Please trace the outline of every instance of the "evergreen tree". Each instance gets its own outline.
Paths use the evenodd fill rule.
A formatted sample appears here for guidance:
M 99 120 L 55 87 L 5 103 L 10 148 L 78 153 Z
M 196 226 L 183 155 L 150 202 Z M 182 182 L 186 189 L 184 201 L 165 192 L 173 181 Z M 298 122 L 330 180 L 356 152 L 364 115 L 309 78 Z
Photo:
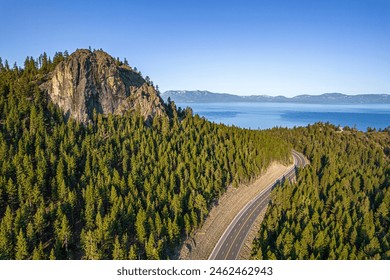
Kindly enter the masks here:
M 17 238 L 16 246 L 15 251 L 15 259 L 20 260 L 24 260 L 28 258 L 28 254 L 29 255 L 27 242 L 22 230 L 20 230 L 18 235 Z

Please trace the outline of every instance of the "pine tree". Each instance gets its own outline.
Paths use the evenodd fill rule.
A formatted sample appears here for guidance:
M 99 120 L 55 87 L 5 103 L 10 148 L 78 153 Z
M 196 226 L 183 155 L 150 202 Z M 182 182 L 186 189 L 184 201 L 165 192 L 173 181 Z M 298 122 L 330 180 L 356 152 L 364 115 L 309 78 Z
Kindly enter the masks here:
M 27 242 L 22 230 L 20 230 L 18 235 L 17 238 L 16 246 L 15 251 L 16 249 L 15 258 L 15 259 L 19 260 L 23 260 L 27 259 L 29 254 L 28 251 L 28 247 Z
M 41 260 L 45 259 L 45 255 L 43 249 L 42 242 L 40 242 L 38 246 L 34 248 L 33 253 L 32 259 L 35 260 Z
M 117 260 L 122 260 L 126 259 L 124 249 L 123 251 L 122 246 L 119 240 L 118 236 L 116 236 L 115 239 L 113 252 L 112 259 Z
M 68 219 L 67 219 L 66 215 L 62 214 L 62 219 L 60 216 L 61 221 L 56 230 L 57 232 L 57 237 L 59 242 L 61 242 L 61 246 L 66 249 L 65 250 L 67 253 L 68 251 L 68 246 L 71 242 L 72 234 Z
M 101 259 L 101 255 L 99 254 L 98 245 L 96 241 L 96 237 L 95 237 L 93 232 L 92 231 L 88 231 L 85 233 L 84 231 L 82 234 L 82 239 L 84 254 L 84 258 L 88 260 L 97 260 Z
M 147 231 L 146 228 L 146 215 L 145 211 L 141 208 L 141 209 L 137 214 L 135 226 L 136 228 L 136 234 L 138 241 L 142 244 L 144 244 L 146 240 Z

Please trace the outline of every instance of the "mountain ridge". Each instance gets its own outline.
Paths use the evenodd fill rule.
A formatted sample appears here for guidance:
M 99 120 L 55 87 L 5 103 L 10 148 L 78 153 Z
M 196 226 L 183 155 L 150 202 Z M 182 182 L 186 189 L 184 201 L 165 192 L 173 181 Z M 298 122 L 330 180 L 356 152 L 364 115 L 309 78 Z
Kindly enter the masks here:
M 203 91 L 197 90 L 192 91 L 186 90 L 170 90 L 164 92 L 161 96 L 165 101 L 169 98 L 175 102 L 198 103 L 209 103 L 216 102 L 214 103 L 231 102 L 264 102 L 277 103 L 275 102 L 284 103 L 305 103 L 314 104 L 318 103 L 322 104 L 372 104 L 381 103 L 390 104 L 390 94 L 368 94 L 348 95 L 340 93 L 326 93 L 319 95 L 299 95 L 292 97 L 286 97 L 281 95 L 277 96 L 261 95 L 254 95 L 242 96 L 225 93 L 216 93 L 204 90 Z

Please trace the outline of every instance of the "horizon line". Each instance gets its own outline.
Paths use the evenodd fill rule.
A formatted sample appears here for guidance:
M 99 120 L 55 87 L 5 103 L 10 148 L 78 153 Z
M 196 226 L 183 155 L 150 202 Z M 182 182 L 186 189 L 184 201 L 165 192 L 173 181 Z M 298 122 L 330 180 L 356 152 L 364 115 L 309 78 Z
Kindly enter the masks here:
M 214 94 L 218 94 L 225 95 L 223 94 L 230 95 L 244 97 L 260 96 L 275 97 L 279 97 L 292 98 L 300 96 L 320 96 L 328 94 L 340 94 L 346 96 L 351 96 L 372 95 L 390 95 L 390 93 L 361 93 L 347 94 L 340 92 L 326 92 L 315 94 L 309 94 L 305 93 L 296 95 L 286 95 L 280 94 L 276 95 L 266 94 L 241 94 L 225 92 L 216 92 L 208 90 L 177 90 L 169 89 L 171 90 L 166 90 L 160 93 L 162 93 L 163 94 L 167 92 L 173 91 L 176 92 L 180 91 L 185 92 L 206 92 Z

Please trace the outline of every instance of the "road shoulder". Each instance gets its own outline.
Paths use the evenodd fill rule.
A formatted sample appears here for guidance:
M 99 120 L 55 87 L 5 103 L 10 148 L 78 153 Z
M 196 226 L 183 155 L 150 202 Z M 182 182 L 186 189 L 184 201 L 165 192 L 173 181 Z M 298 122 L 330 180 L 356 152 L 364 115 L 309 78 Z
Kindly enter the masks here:
M 272 163 L 269 167 L 261 176 L 252 183 L 248 185 L 242 185 L 238 188 L 229 187 L 223 196 L 219 200 L 217 205 L 212 208 L 202 227 L 195 233 L 185 241 L 180 251 L 179 259 L 187 259 L 198 260 L 207 259 L 225 230 L 234 218 L 241 210 L 244 206 L 267 186 L 273 182 L 294 165 L 285 166 L 279 163 Z

